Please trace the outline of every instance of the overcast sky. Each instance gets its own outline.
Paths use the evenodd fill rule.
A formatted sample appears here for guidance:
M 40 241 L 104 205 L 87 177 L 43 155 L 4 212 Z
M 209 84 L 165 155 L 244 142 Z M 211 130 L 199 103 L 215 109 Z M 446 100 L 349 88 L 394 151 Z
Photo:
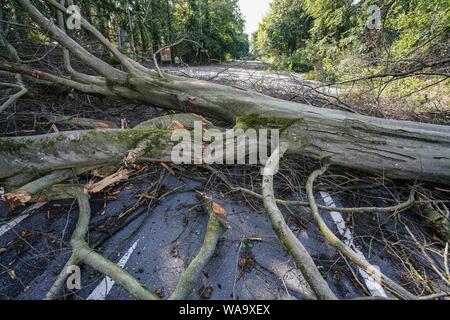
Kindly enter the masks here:
M 251 36 L 252 33 L 258 29 L 258 25 L 259 23 L 268 11 L 270 6 L 269 7 L 270 0 L 239 0 L 241 11 L 244 16 L 246 20 L 246 32 Z

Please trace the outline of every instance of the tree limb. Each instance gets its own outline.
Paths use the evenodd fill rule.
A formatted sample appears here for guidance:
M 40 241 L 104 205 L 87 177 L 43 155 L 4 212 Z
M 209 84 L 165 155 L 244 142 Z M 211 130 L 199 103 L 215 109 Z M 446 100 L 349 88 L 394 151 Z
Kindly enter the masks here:
M 337 298 L 323 278 L 313 260 L 305 248 L 286 223 L 281 212 L 278 208 L 275 201 L 273 186 L 273 175 L 265 174 L 263 177 L 263 197 L 264 204 L 272 224 L 274 230 L 282 244 L 287 250 L 304 277 L 319 299 L 332 300 L 336 300 Z M 286 150 L 288 146 L 284 146 L 275 150 L 267 163 L 265 168 L 266 172 L 273 171 L 279 164 L 279 160 Z
M 374 276 L 379 281 L 383 281 L 385 286 L 397 296 L 405 299 L 414 300 L 418 298 L 399 285 L 384 274 L 380 272 L 373 273 L 377 270 L 363 257 L 362 257 L 341 241 L 328 227 L 320 215 L 318 208 L 315 201 L 313 187 L 314 181 L 327 170 L 328 166 L 324 166 L 323 168 L 313 172 L 308 179 L 306 186 L 307 195 L 313 217 L 321 232 L 329 243 L 341 252 L 346 257 L 355 263 L 368 274 Z

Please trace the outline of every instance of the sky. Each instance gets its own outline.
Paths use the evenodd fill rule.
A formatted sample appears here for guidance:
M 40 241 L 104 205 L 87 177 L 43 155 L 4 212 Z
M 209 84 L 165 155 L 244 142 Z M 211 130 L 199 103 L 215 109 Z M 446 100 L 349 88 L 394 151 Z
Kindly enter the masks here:
M 270 7 L 270 0 L 239 0 L 241 11 L 246 20 L 246 33 L 250 35 L 258 29 L 258 25 L 261 21 L 263 17 L 267 14 Z

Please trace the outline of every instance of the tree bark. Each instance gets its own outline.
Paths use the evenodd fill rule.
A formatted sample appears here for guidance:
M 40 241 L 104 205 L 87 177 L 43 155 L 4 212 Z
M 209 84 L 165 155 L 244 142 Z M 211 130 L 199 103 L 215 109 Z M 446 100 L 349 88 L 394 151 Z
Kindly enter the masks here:
M 25 173 L 41 175 L 55 170 L 84 167 L 108 163 L 121 163 L 128 152 L 143 144 L 144 156 L 157 160 L 170 161 L 171 150 L 174 144 L 171 140 L 172 131 L 162 130 L 132 129 L 123 130 L 105 129 L 103 130 L 91 130 L 71 131 L 26 137 L 0 138 L 0 179 L 4 179 Z
M 341 166 L 358 169 L 395 178 L 414 179 L 444 183 L 450 183 L 450 127 L 445 126 L 376 118 L 337 110 L 319 108 L 269 97 L 258 93 L 197 80 L 169 77 L 165 81 L 153 76 L 144 75 L 129 80 L 134 89 L 128 98 L 134 98 L 143 103 L 150 103 L 164 108 L 191 112 L 229 121 L 245 128 L 271 128 L 276 127 L 282 130 L 282 139 L 292 143 L 288 153 L 300 154 L 317 159 L 327 158 L 330 162 Z
M 450 184 L 450 127 L 402 121 L 381 119 L 336 110 L 322 109 L 270 97 L 248 90 L 170 75 L 148 69 L 122 54 L 86 19 L 81 18 L 81 25 L 113 55 L 124 68 L 116 68 L 94 56 L 45 16 L 29 0 L 16 0 L 39 26 L 66 50 L 64 58 L 70 77 L 59 76 L 24 66 L 17 61 L 11 63 L 0 60 L 0 70 L 22 74 L 72 88 L 86 93 L 103 95 L 112 98 L 160 107 L 165 109 L 198 114 L 229 122 L 242 129 L 279 128 L 281 133 L 281 145 L 288 146 L 288 153 L 308 156 L 324 162 L 384 175 L 395 178 L 417 179 Z M 83 262 L 111 277 L 137 298 L 152 299 L 157 298 L 127 273 L 90 249 L 85 241 L 90 213 L 88 197 L 83 188 L 60 190 L 52 183 L 68 178 L 73 168 L 75 172 L 97 165 L 128 164 L 138 157 L 160 161 L 170 161 L 173 148 L 177 142 L 172 141 L 171 123 L 175 120 L 188 123 L 183 125 L 189 129 L 193 121 L 202 121 L 206 128 L 214 126 L 199 116 L 182 114 L 169 116 L 148 121 L 132 129 L 107 129 L 71 131 L 25 137 L 0 138 L 0 179 L 14 184 L 42 177 L 18 189 L 15 196 L 28 198 L 43 188 L 47 191 L 46 200 L 64 197 L 77 197 L 80 208 L 80 218 L 71 241 L 74 253 L 69 263 Z M 297 265 L 305 274 L 305 278 L 320 298 L 335 298 L 307 253 L 289 229 L 277 207 L 270 174 L 265 173 L 262 196 L 275 230 Z M 172 298 L 186 298 L 204 266 L 212 256 L 219 238 L 227 228 L 220 220 L 224 218 L 224 213 L 214 210 L 214 203 L 207 199 L 210 219 L 203 246 L 182 277 L 180 283 Z M 309 200 L 314 217 L 327 239 L 341 251 L 366 270 L 369 266 L 332 237 L 318 214 L 312 191 L 312 184 L 321 171 L 317 171 L 310 177 L 307 187 Z M 70 54 L 74 56 L 98 74 L 94 76 L 76 72 L 70 68 Z M 384 281 L 402 297 L 416 298 L 384 276 Z M 49 293 L 49 298 L 54 297 L 63 281 L 60 275 Z M 66 8 L 54 0 L 44 0 L 64 14 Z M 278 164 L 279 158 L 275 151 L 267 168 Z

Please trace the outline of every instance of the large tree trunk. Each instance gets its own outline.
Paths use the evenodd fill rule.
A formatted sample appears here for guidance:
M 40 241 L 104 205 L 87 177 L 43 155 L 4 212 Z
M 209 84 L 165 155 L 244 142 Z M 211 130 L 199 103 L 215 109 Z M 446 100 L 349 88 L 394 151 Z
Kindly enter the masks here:
M 150 104 L 167 109 L 194 113 L 228 121 L 242 127 L 262 128 L 267 127 L 279 127 L 282 131 L 282 139 L 290 143 L 288 152 L 326 160 L 337 165 L 373 172 L 395 178 L 417 179 L 443 183 L 450 182 L 450 127 L 376 118 L 341 111 L 317 108 L 302 104 L 281 100 L 251 91 L 198 80 L 174 76 L 147 69 L 123 55 L 87 21 L 82 18 L 82 26 L 101 42 L 122 64 L 127 71 L 121 71 L 107 64 L 89 53 L 37 10 L 29 1 L 17 0 L 37 23 L 62 45 L 83 62 L 99 73 L 99 77 L 76 74 L 70 79 L 58 77 L 39 71 L 0 61 L 0 69 L 12 72 L 18 72 L 72 87 L 84 92 L 100 94 L 128 101 Z M 47 0 L 54 6 L 64 11 L 54 0 Z
M 0 138 L 0 180 L 20 174 L 31 173 L 43 174 L 55 170 L 71 168 L 76 168 L 109 163 L 121 163 L 128 152 L 138 147 L 141 140 L 146 142 L 144 154 L 157 160 L 170 161 L 170 151 L 174 144 L 170 140 L 172 132 L 161 130 L 131 129 L 122 130 L 114 129 L 105 129 L 101 130 L 93 130 L 71 131 L 27 137 Z

